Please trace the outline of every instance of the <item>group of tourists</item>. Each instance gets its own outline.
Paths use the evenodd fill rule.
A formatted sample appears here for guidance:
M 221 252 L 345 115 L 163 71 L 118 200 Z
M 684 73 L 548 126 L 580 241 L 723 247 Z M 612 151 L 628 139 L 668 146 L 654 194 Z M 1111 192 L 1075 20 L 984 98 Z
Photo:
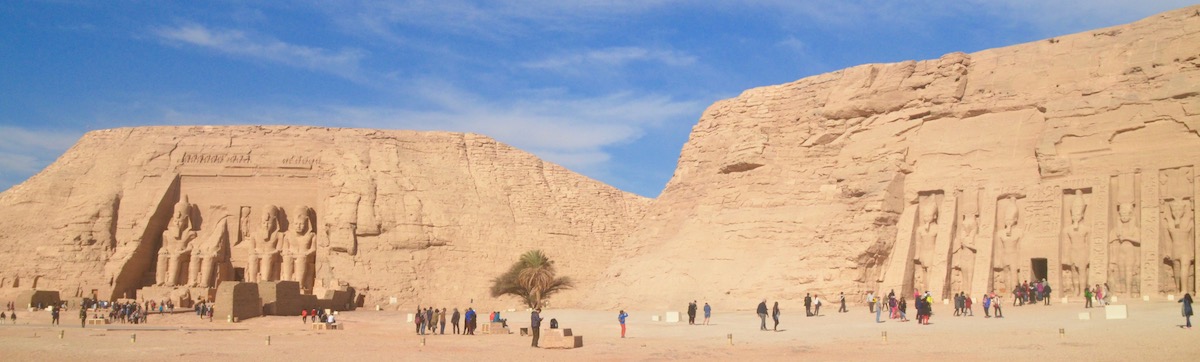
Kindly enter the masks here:
M 1050 305 L 1050 301 L 1051 287 L 1044 277 L 1043 279 L 1032 284 L 1026 281 L 1016 286 L 1013 291 L 1014 297 L 1014 306 L 1022 306 L 1026 304 L 1035 304 L 1041 302 L 1045 305 Z
M 1089 308 L 1093 307 L 1093 299 L 1099 307 L 1110 304 L 1112 296 L 1109 291 L 1107 283 L 1102 284 L 1097 284 L 1092 288 L 1084 288 L 1085 308 Z
M 413 319 L 416 329 L 416 333 L 420 335 L 433 334 L 445 334 L 446 325 L 448 318 L 452 328 L 452 334 L 473 335 L 477 327 L 477 313 L 473 308 L 469 308 L 464 312 L 460 313 L 459 308 L 454 308 L 451 314 L 446 307 L 440 309 L 429 307 L 423 309 L 418 307 Z M 501 319 L 499 311 L 490 313 L 489 321 L 500 322 L 506 327 L 507 319 Z M 460 321 L 463 322 L 460 329 Z
M 764 298 L 757 308 L 757 314 L 759 315 L 761 322 L 760 331 L 768 331 L 766 323 L 766 318 L 768 314 L 767 302 Z M 781 313 L 778 301 L 776 301 L 770 310 L 770 314 L 774 322 L 774 326 L 770 330 L 778 332 L 779 318 Z
M 336 319 L 332 313 L 325 313 L 324 310 L 314 308 L 310 310 L 301 309 L 302 323 L 308 323 L 311 316 L 312 323 L 320 323 L 331 324 L 336 323 Z
M 214 312 L 214 305 L 211 303 L 205 301 L 201 301 L 194 306 L 195 312 L 201 319 L 208 318 L 211 322 L 213 318 Z
M 689 325 L 694 325 L 697 323 L 695 321 L 698 309 L 697 301 L 692 301 L 694 302 L 689 303 L 687 310 Z M 712 310 L 710 305 L 706 302 L 703 307 L 704 317 L 703 324 L 708 325 L 710 321 L 711 315 Z

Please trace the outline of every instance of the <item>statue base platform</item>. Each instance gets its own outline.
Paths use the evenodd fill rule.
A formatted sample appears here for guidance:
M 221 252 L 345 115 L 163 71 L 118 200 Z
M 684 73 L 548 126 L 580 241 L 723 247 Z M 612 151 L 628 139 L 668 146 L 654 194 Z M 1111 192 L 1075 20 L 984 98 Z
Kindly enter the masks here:
M 216 288 L 198 288 L 179 286 L 167 287 L 152 286 L 140 288 L 137 292 L 138 299 L 144 301 L 148 300 L 155 301 L 172 300 L 175 304 L 176 308 L 191 308 L 194 301 L 199 300 L 215 300 L 216 292 Z

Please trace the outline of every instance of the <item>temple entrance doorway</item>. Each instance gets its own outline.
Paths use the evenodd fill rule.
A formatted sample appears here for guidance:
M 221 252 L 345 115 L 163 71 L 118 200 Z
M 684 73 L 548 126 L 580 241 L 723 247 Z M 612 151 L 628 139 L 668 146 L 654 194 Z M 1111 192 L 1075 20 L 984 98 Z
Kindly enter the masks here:
M 1033 280 L 1031 280 L 1031 284 L 1034 281 L 1040 281 L 1047 278 L 1048 272 L 1048 262 L 1046 258 L 1031 258 L 1031 269 L 1033 276 Z

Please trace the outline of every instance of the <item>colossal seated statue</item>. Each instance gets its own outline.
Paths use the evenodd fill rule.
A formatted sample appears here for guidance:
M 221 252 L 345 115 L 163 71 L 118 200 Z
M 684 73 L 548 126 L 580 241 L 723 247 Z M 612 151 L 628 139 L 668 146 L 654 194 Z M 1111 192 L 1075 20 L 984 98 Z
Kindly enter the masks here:
M 167 228 L 162 234 L 162 245 L 159 251 L 156 272 L 156 285 L 161 286 L 173 286 L 180 285 L 179 276 L 181 264 L 188 262 L 192 248 L 191 242 L 196 238 L 197 234 L 192 228 L 191 217 L 191 206 L 186 195 L 182 195 L 180 201 L 175 204 L 172 218 Z

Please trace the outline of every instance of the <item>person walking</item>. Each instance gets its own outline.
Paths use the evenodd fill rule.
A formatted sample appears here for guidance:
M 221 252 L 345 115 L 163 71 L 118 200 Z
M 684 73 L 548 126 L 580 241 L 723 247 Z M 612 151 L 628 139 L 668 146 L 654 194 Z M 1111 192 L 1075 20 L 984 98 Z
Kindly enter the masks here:
M 869 308 L 869 312 L 871 313 L 875 313 L 875 302 L 873 292 L 867 292 L 866 296 L 865 301 Z
M 446 323 L 447 321 L 447 309 L 443 307 L 440 317 L 440 333 L 438 334 L 444 335 Z
M 814 295 L 814 300 L 813 298 L 814 304 L 814 316 L 819 316 L 820 310 L 822 303 L 819 297 L 819 295 Z
M 971 297 L 964 292 L 959 292 L 963 294 L 965 302 L 964 301 L 965 307 L 965 312 L 968 313 L 968 316 L 973 316 L 973 301 Z
M 85 328 L 86 324 L 87 314 L 87 308 L 81 307 L 80 310 L 81 328 Z
M 460 328 L 459 324 L 461 316 L 460 311 L 456 307 L 451 317 L 451 322 L 452 326 L 453 334 L 460 334 Z
M 1042 294 L 1044 302 L 1044 305 L 1048 306 L 1052 305 L 1050 301 L 1052 289 L 1048 282 L 1043 282 L 1043 287 Z
M 711 314 L 711 309 L 710 305 L 706 302 L 703 308 L 704 314 L 704 325 L 709 325 Z
M 1093 307 L 1093 303 L 1092 298 L 1093 297 L 1092 290 L 1089 288 L 1084 288 L 1085 308 L 1091 308 Z
M 757 313 L 760 317 L 761 323 L 760 331 L 767 331 L 765 319 L 767 317 L 768 309 L 766 303 L 766 299 L 763 299 L 761 303 L 757 306 Z
M 624 310 L 620 310 L 618 317 L 618 320 L 620 324 L 621 330 L 621 338 L 625 338 L 626 332 L 626 320 L 628 316 L 628 315 Z M 706 307 L 707 309 L 707 304 Z
M 532 342 L 531 346 L 535 348 L 539 348 L 538 344 L 540 337 L 540 325 L 543 318 L 540 315 L 541 309 L 537 307 L 531 314 L 531 325 L 530 329 L 532 334 Z
M 843 313 L 848 312 L 846 305 L 846 302 L 845 297 L 843 292 L 839 292 L 839 297 L 840 307 L 838 311 L 839 313 Z
M 870 304 L 874 310 L 876 315 L 876 323 L 882 323 L 881 319 L 882 311 L 885 307 L 883 303 L 881 298 L 877 297 L 873 297 L 870 302 Z
M 1182 303 L 1182 314 L 1185 319 L 1185 323 L 1186 323 L 1184 327 L 1189 329 L 1193 327 L 1190 321 L 1190 318 L 1193 314 L 1193 299 L 1190 293 L 1185 293 L 1185 295 L 1177 302 Z
M 991 304 L 991 300 L 989 296 L 986 294 L 984 294 L 983 299 L 983 310 L 985 314 L 985 318 L 991 318 L 990 311 Z
M 689 325 L 695 325 L 695 319 L 697 312 L 698 307 L 696 301 L 692 301 L 694 302 L 689 303 L 687 311 L 689 320 Z
M 899 303 L 898 310 L 899 308 L 900 318 L 901 322 L 906 322 L 908 321 L 906 317 L 907 305 L 905 297 L 901 297 Z
M 306 309 L 302 309 L 301 313 L 302 319 L 302 323 L 306 324 L 308 321 L 308 313 Z
M 812 309 L 812 298 L 810 294 L 806 292 L 806 295 L 804 299 L 804 304 L 806 312 L 806 317 L 811 317 L 813 316 Z
M 778 332 L 778 328 L 780 313 L 781 313 L 779 307 L 778 301 L 776 301 L 772 309 L 772 317 L 774 322 L 773 331 Z
M 56 305 L 57 306 L 53 306 L 51 310 L 52 322 L 53 325 L 59 325 L 60 314 L 60 310 L 58 306 Z
M 994 318 L 1003 318 L 1002 314 L 1001 305 L 1001 295 L 992 295 L 993 300 L 992 303 L 994 310 Z

